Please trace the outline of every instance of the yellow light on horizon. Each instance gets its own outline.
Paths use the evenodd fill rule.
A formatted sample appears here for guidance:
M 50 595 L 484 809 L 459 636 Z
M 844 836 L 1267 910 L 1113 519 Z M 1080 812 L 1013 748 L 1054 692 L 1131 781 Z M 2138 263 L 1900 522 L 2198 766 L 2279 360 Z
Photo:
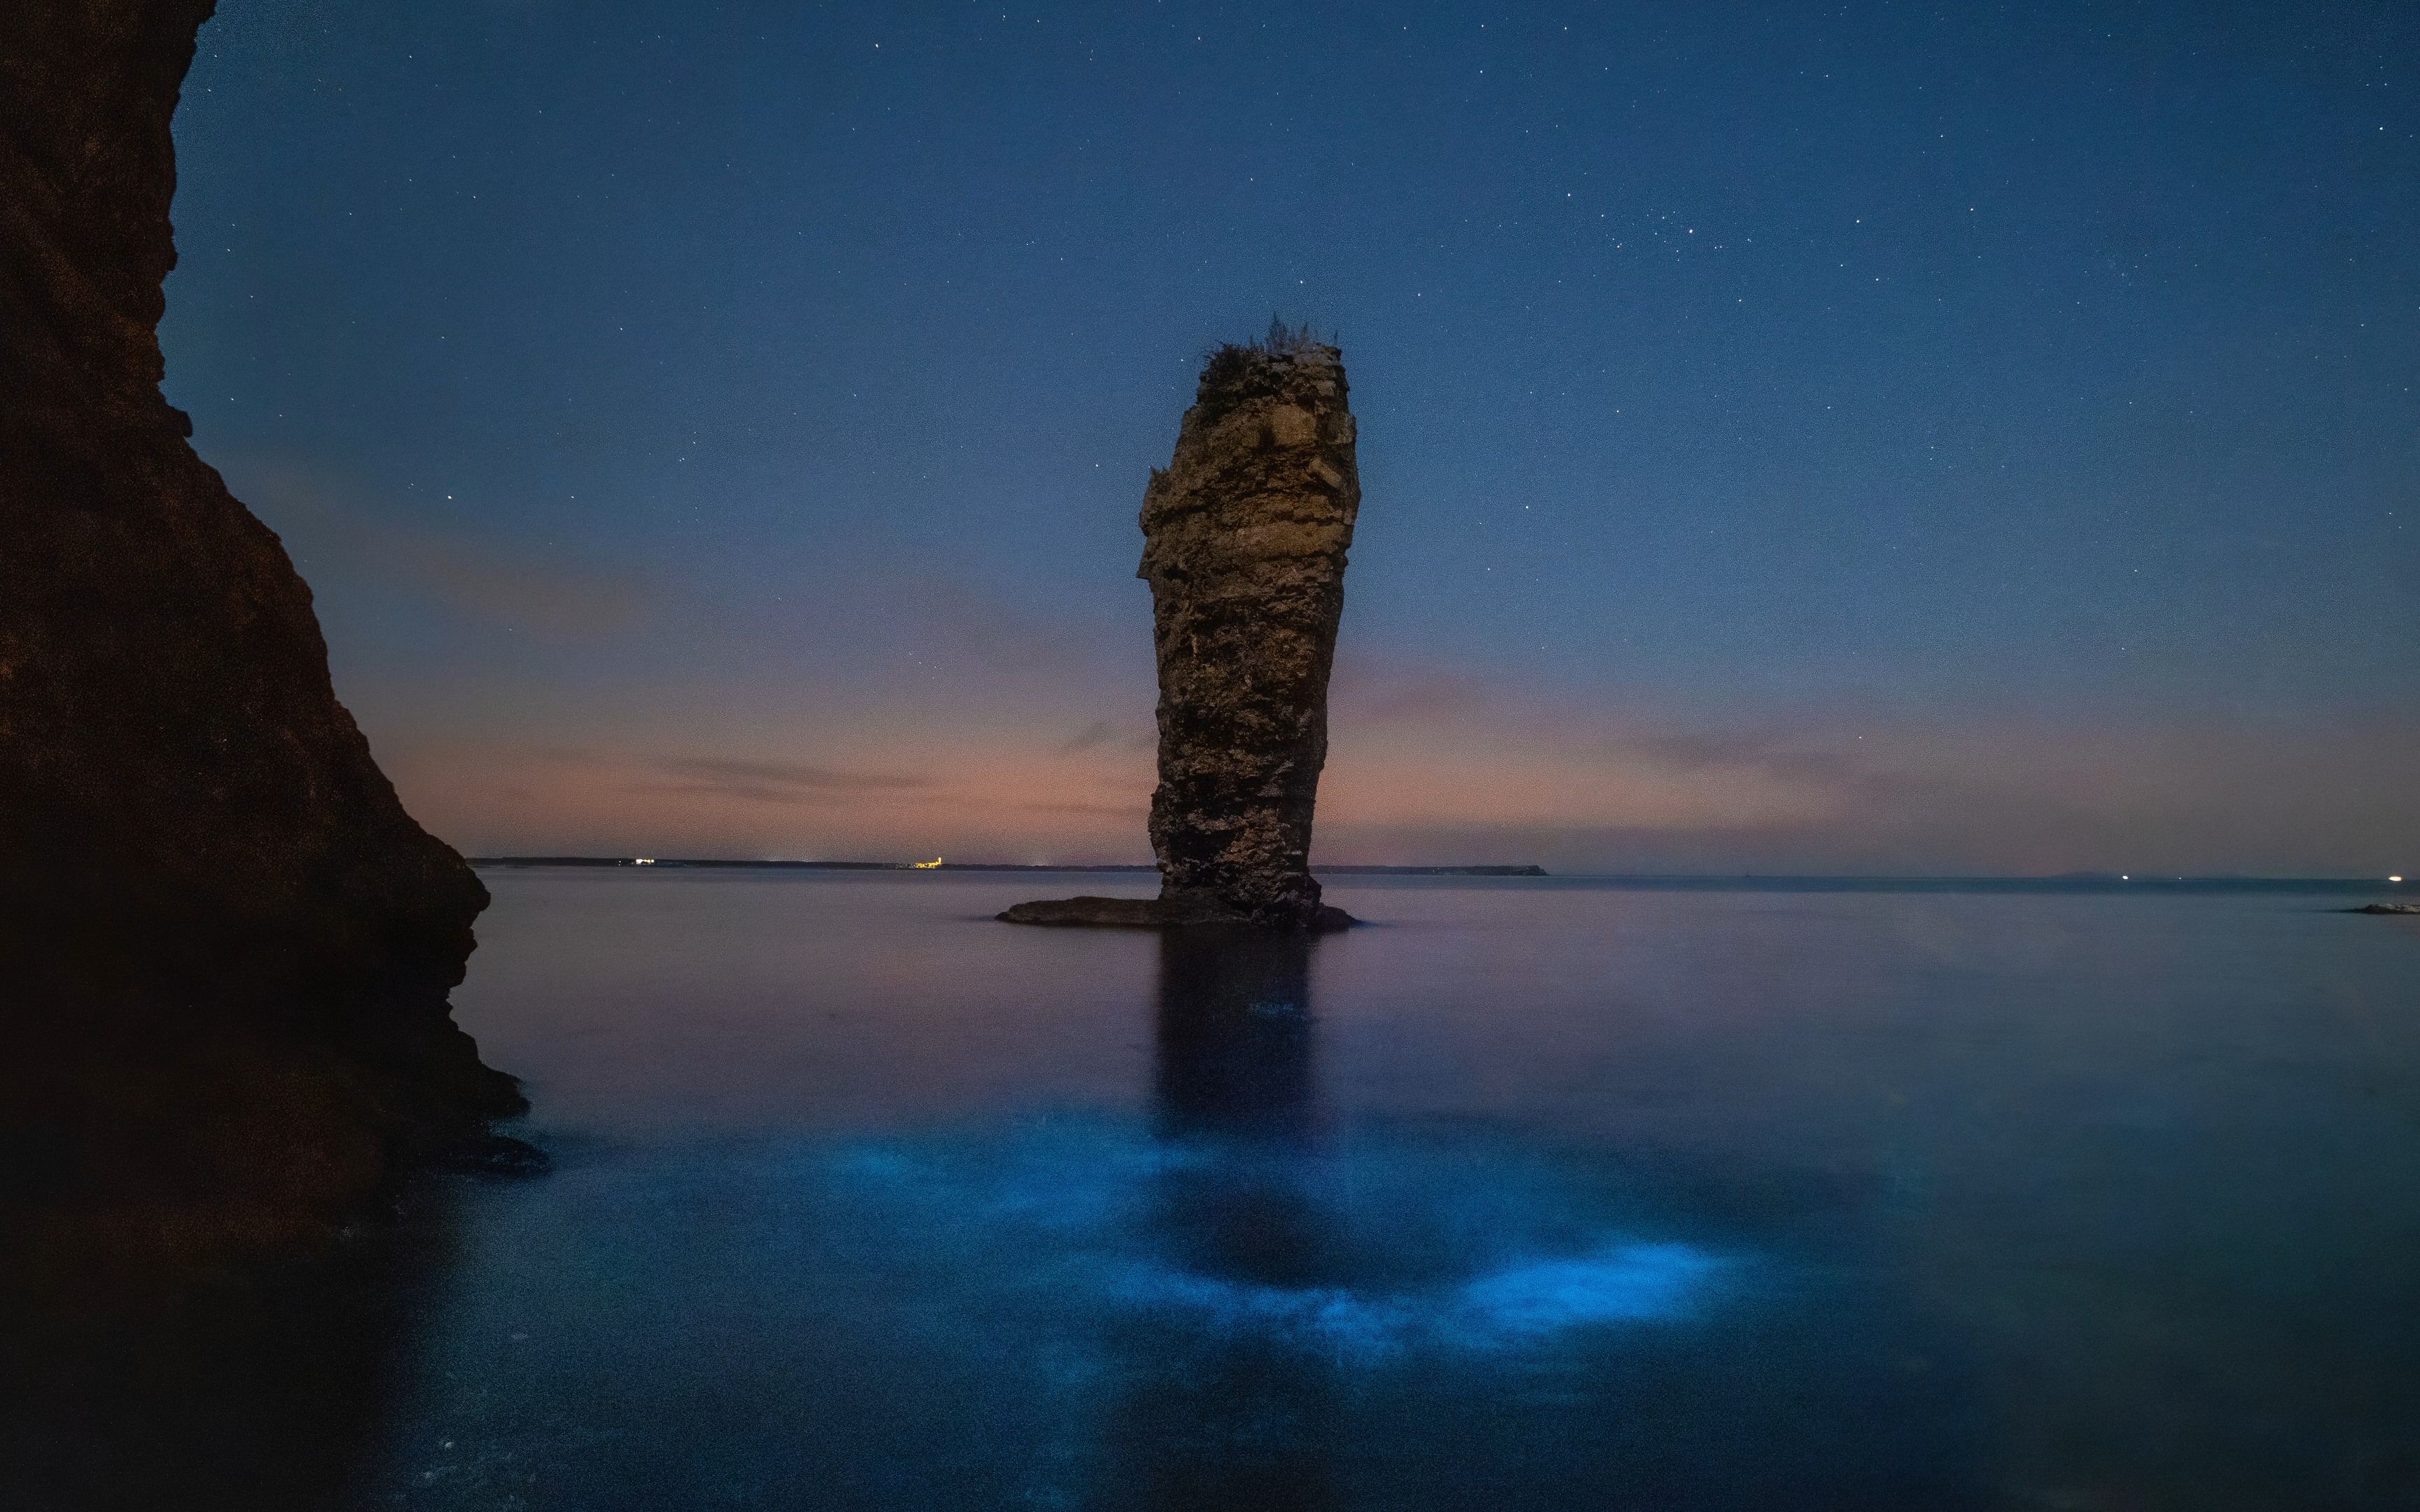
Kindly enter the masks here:
M 2402 883 L 2405 879 L 2400 875 L 2390 875 L 2387 879 L 2390 883 L 2397 884 Z
M 932 861 L 921 861 L 910 863 L 912 869 L 924 870 L 938 869 L 943 865 L 943 857 L 937 856 Z

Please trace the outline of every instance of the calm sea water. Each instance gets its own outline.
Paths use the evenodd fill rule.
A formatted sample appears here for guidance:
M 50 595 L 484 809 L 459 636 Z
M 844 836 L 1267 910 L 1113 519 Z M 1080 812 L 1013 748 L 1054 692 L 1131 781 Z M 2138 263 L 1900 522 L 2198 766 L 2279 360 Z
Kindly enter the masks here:
M 2346 916 L 2347 895 L 2290 890 L 1648 888 L 1557 881 L 1332 881 L 1329 895 L 1373 926 L 1308 944 L 1012 928 L 987 916 L 1021 897 L 1144 889 L 1147 878 L 500 871 L 459 1012 L 492 1061 L 525 1075 L 555 1173 L 524 1182 L 448 1178 L 407 1207 L 408 1262 L 379 1272 L 350 1411 L 318 1489 L 339 1504 L 425 1509 L 898 1508 L 2378 1508 L 2420 1506 L 2420 921 Z

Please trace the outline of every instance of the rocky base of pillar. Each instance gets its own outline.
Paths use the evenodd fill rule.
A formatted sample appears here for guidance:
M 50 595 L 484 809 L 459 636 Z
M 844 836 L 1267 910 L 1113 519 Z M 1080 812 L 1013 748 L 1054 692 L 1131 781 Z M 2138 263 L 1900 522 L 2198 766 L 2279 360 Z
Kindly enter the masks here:
M 1312 933 L 1330 933 L 1351 928 L 1359 921 L 1342 909 L 1324 904 L 1301 920 L 1272 920 L 1256 918 L 1218 908 L 1214 904 L 1191 899 L 1142 899 L 1081 896 L 1076 898 L 1021 903 L 996 916 L 1001 921 L 1051 927 L 1158 929 L 1212 926 L 1239 926 Z

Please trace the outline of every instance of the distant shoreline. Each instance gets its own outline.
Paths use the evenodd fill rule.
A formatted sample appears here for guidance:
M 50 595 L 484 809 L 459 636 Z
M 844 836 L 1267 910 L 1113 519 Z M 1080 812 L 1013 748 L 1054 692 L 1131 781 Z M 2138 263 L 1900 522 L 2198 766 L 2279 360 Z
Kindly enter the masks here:
M 1109 863 L 1049 865 L 1009 863 L 945 863 L 936 866 L 906 862 L 819 860 L 763 860 L 726 858 L 652 858 L 558 856 L 468 856 L 473 867 L 647 867 L 673 869 L 774 869 L 861 872 L 1063 872 L 1157 873 L 1155 865 Z M 1415 866 L 1312 866 L 1311 872 L 1326 875 L 1420 875 L 1543 877 L 1550 874 L 1536 865 Z
M 1326 877 L 1441 877 L 1550 880 L 1559 885 L 1649 891 L 1763 891 L 1802 893 L 1953 892 L 2116 895 L 2130 892 L 2270 892 L 2322 894 L 2366 893 L 2406 899 L 2420 896 L 2420 884 L 2395 884 L 2377 877 L 2130 876 L 2112 873 L 2073 873 L 2030 876 L 1861 876 L 1748 873 L 1550 873 L 1537 865 L 1410 866 L 1312 866 L 1312 872 Z M 841 872 L 1075 873 L 1154 876 L 1157 869 L 1148 864 L 1100 863 L 1058 865 L 949 862 L 936 868 L 908 862 L 663 857 L 647 859 L 646 870 L 762 870 Z M 469 857 L 474 867 L 500 869 L 546 868 L 637 869 L 637 857 L 570 856 L 489 856 Z

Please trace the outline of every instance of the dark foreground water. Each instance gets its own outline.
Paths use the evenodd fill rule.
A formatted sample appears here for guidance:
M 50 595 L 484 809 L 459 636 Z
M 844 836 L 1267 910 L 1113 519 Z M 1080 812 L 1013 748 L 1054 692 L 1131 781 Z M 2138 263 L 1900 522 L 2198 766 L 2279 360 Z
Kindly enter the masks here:
M 1377 925 L 1308 945 L 1015 929 L 986 917 L 1019 897 L 1137 888 L 1142 878 L 501 871 L 459 1012 L 495 1063 L 525 1074 L 556 1172 L 536 1181 L 441 1180 L 342 1282 L 219 1316 L 193 1391 L 224 1398 L 192 1440 L 197 1500 L 260 1475 L 296 1504 L 437 1509 L 895 1508 L 2420 1508 L 2420 922 L 2338 913 L 2358 897 L 2290 890 L 1647 888 L 1543 882 L 1330 884 L 1332 898 Z

